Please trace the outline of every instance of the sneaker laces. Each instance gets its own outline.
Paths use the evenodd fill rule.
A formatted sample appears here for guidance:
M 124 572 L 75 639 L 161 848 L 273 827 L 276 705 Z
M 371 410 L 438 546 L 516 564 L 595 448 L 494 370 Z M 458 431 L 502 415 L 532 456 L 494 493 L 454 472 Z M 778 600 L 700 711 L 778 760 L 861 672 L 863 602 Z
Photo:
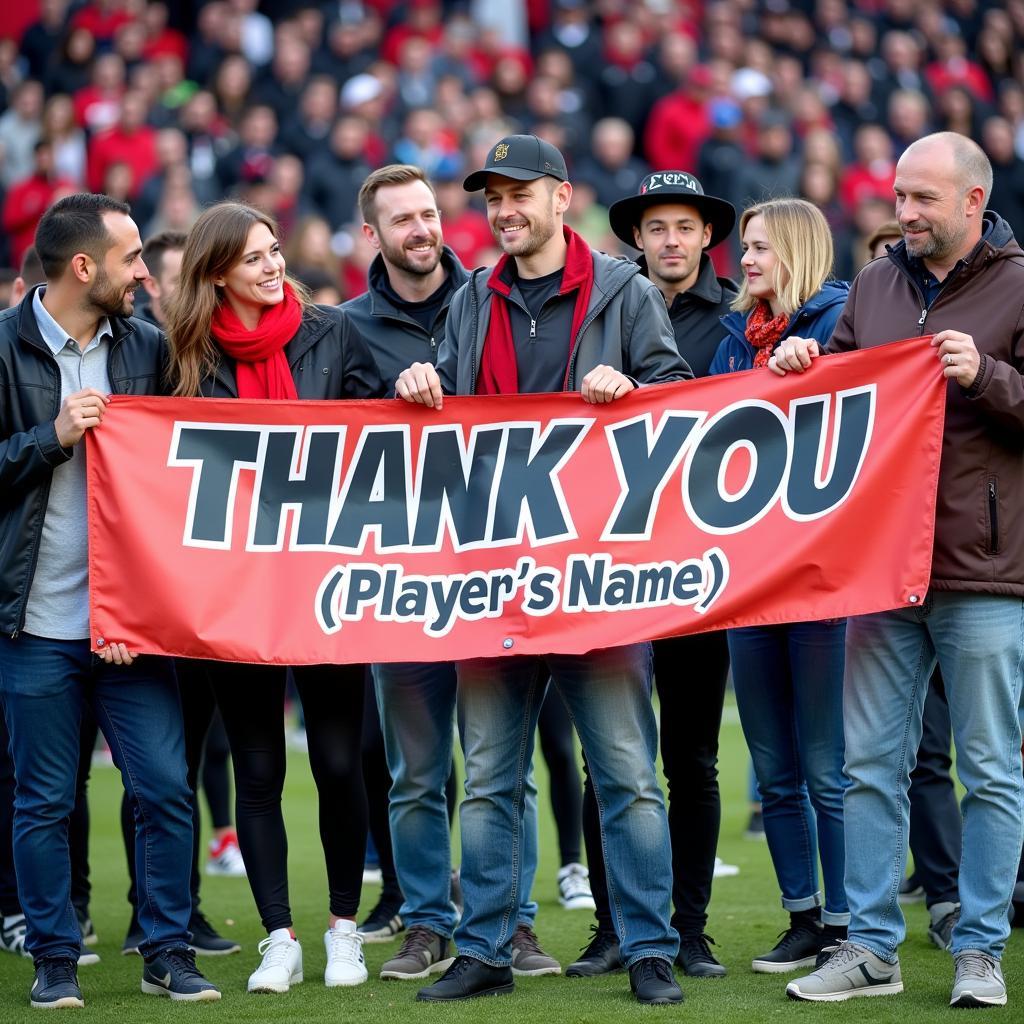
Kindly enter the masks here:
M 389 926 L 393 918 L 399 915 L 400 906 L 390 902 L 385 903 L 383 900 L 378 902 L 360 927 L 363 930 L 372 930 Z
M 562 896 L 566 901 L 579 897 L 591 897 L 592 893 L 586 869 L 581 869 L 573 866 L 571 870 L 566 871 L 559 879 L 559 888 Z
M 263 957 L 259 970 L 275 967 L 284 966 L 290 954 L 290 950 L 294 940 L 275 939 L 269 936 L 258 943 L 258 953 Z
M 820 939 L 823 936 L 820 930 L 809 924 L 802 922 L 793 923 L 786 929 L 779 933 L 777 942 L 775 948 L 785 950 L 804 936 L 808 934 Z
M 184 980 L 199 979 L 204 981 L 206 980 L 196 966 L 195 955 L 191 949 L 174 948 L 165 951 L 162 956 L 178 974 Z
M 958 955 L 956 959 L 956 972 L 959 981 L 968 978 L 976 978 L 980 980 L 990 980 L 994 974 L 995 960 L 986 954 L 974 951 L 968 951 Z
M 333 927 L 328 932 L 328 960 L 339 959 L 355 963 L 360 962 L 362 955 L 362 948 L 365 936 L 357 931 L 342 931 Z
M 591 959 L 602 955 L 614 944 L 618 942 L 617 936 L 595 924 L 590 926 L 593 937 L 580 951 L 583 955 L 582 959 Z
M 708 935 L 703 933 L 682 935 L 680 939 L 680 951 L 685 949 L 692 958 L 710 962 L 715 960 L 708 945 L 716 944 L 714 939 Z
M 637 986 L 648 980 L 655 979 L 664 982 L 671 982 L 675 980 L 671 970 L 671 965 L 665 960 L 659 957 L 647 957 L 640 961 L 640 969 L 639 976 L 636 980 Z
M 77 985 L 77 972 L 75 962 L 71 959 L 63 957 L 42 959 L 38 964 L 44 970 L 45 987 L 49 988 L 56 985 L 65 984 Z
M 840 969 L 858 959 L 862 954 L 852 943 L 847 940 L 838 944 L 825 963 L 819 966 L 830 968 Z M 816 964 L 816 970 L 819 965 Z
M 525 924 L 518 924 L 512 938 L 512 944 L 514 948 L 531 953 L 534 953 L 546 956 L 540 945 L 537 937 L 531 928 Z
M 423 925 L 415 925 L 409 929 L 397 955 L 399 957 L 403 957 L 409 954 L 418 953 L 432 953 L 431 946 L 435 938 L 440 937 Z

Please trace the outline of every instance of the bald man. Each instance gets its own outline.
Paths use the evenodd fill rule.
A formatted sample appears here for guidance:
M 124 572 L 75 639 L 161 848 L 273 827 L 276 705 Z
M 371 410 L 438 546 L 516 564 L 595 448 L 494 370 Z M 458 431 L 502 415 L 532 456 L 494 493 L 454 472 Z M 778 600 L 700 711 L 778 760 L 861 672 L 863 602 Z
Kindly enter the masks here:
M 894 186 L 897 216 L 903 239 L 886 257 L 869 263 L 856 279 L 827 351 L 865 348 L 909 336 L 930 334 L 936 370 L 947 382 L 946 413 L 936 509 L 932 577 L 927 594 L 909 594 L 905 608 L 850 619 L 847 631 L 844 719 L 849 787 L 846 793 L 846 888 L 852 915 L 848 938 L 816 972 L 790 983 L 786 991 L 795 1000 L 828 1001 L 903 991 L 897 951 L 906 931 L 897 896 L 907 854 L 909 775 L 922 734 L 922 712 L 930 675 L 937 662 L 946 684 L 960 779 L 965 787 L 959 918 L 951 936 L 955 970 L 952 1007 L 1003 1006 L 1008 998 L 999 963 L 1009 932 L 1007 916 L 1024 834 L 1024 793 L 1018 713 L 1024 654 L 1024 531 L 1018 526 L 1024 491 L 1024 256 L 1006 221 L 985 206 L 992 187 L 992 169 L 982 149 L 964 136 L 939 132 L 910 145 L 897 164 Z M 820 350 L 815 339 L 788 339 L 769 364 L 776 373 L 811 372 Z

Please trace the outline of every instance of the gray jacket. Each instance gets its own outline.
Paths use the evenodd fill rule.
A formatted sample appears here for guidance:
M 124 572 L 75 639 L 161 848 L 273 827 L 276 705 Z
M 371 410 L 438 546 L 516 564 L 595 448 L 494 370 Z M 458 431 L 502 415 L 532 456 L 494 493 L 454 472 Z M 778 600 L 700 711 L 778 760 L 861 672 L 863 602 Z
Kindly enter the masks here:
M 639 267 L 631 260 L 616 258 L 594 251 L 594 282 L 586 317 L 572 345 L 566 390 L 578 390 L 583 377 L 594 367 L 604 364 L 618 369 L 639 384 L 661 383 L 692 378 L 693 374 L 678 350 L 664 300 L 656 286 L 639 274 Z M 438 354 L 437 369 L 445 394 L 474 395 L 489 320 L 492 292 L 486 284 L 492 268 L 475 270 L 467 283 L 456 293 L 450 304 L 444 340 Z

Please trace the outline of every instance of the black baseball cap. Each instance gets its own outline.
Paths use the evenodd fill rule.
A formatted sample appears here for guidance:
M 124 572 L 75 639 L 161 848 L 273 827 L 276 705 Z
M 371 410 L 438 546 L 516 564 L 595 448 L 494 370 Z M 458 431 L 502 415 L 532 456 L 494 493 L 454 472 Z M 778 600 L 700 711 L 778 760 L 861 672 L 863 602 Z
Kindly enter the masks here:
M 564 157 L 555 146 L 533 135 L 510 135 L 500 140 L 489 153 L 486 164 L 483 168 L 467 176 L 463 184 L 465 191 L 474 192 L 485 188 L 487 175 L 492 173 L 523 181 L 530 181 L 545 176 L 550 176 L 560 181 L 568 181 L 568 176 Z
M 715 246 L 727 238 L 734 228 L 736 220 L 736 208 L 725 200 L 705 194 L 700 181 L 685 171 L 665 170 L 648 175 L 641 183 L 638 194 L 615 202 L 609 209 L 610 226 L 617 237 L 631 247 L 635 247 L 633 228 L 639 228 L 644 210 L 654 205 L 683 204 L 696 208 L 704 221 L 713 225 L 708 248 Z

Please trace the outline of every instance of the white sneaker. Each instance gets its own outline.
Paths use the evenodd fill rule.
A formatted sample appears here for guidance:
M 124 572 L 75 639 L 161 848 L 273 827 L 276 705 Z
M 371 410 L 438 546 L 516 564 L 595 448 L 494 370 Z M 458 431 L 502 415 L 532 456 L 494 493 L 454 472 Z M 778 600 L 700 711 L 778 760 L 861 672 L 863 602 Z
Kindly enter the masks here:
M 347 920 L 339 920 L 324 936 L 327 961 L 325 972 L 325 983 L 326 987 L 351 986 L 361 984 L 368 979 L 363 950 L 364 936 L 357 931 L 356 922 Z
M 741 872 L 739 866 L 725 863 L 721 858 L 716 856 L 714 866 L 713 877 L 717 878 L 722 877 L 729 877 L 738 875 Z
M 246 871 L 244 861 L 238 845 L 237 838 L 229 833 L 219 840 L 209 840 L 209 854 L 205 868 L 206 874 L 212 876 L 246 877 Z
M 558 871 L 557 876 L 559 891 L 559 902 L 565 908 L 571 910 L 587 909 L 594 910 L 595 904 L 589 882 L 589 870 L 579 863 L 571 863 L 564 866 Z
M 303 981 L 302 951 L 300 943 L 285 929 L 277 929 L 259 943 L 258 950 L 263 958 L 259 967 L 250 975 L 247 986 L 248 992 L 261 993 L 288 993 L 291 984 L 297 984 Z

